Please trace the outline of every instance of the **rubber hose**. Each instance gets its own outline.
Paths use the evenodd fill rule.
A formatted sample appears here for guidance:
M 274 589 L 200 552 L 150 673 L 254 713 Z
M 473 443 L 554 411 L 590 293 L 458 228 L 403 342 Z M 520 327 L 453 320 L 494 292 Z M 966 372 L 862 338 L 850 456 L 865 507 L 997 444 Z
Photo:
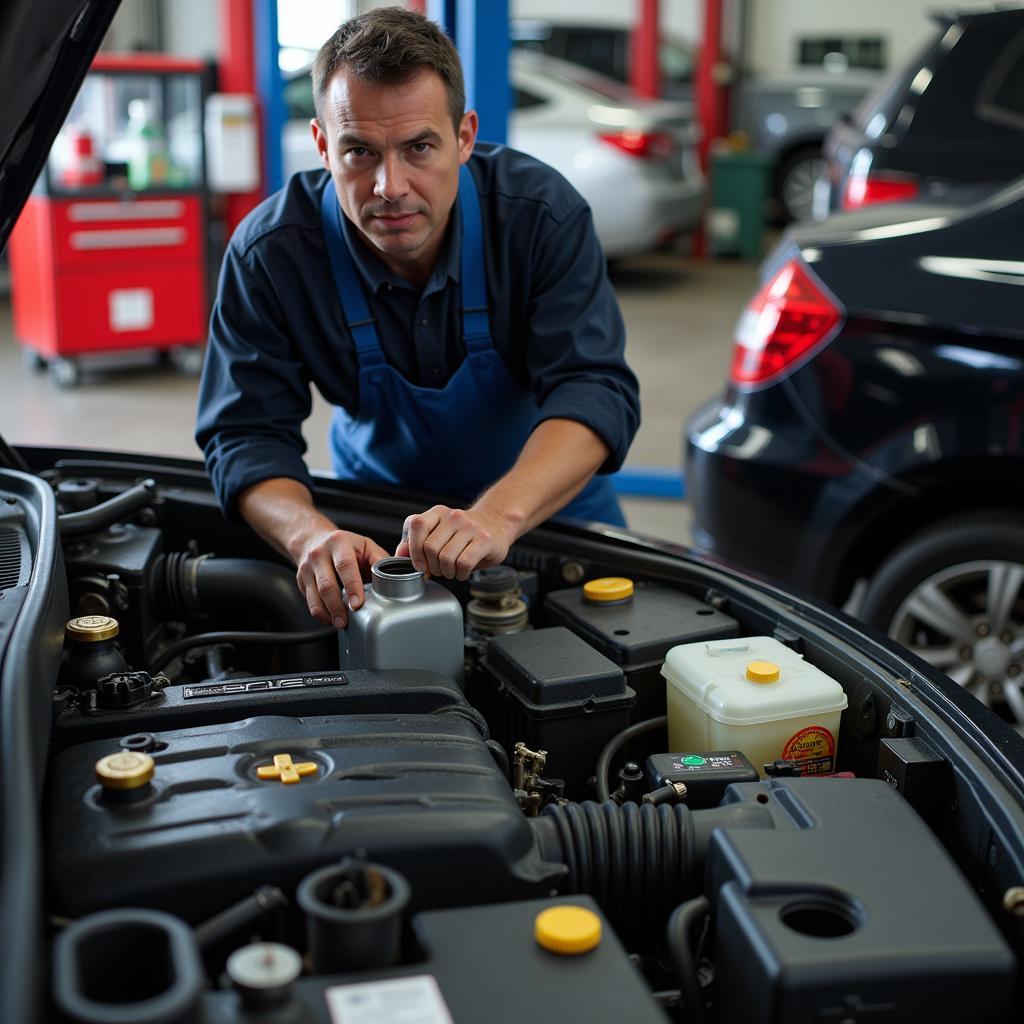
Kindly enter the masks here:
M 263 620 L 273 630 L 281 632 L 308 633 L 319 626 L 310 615 L 306 602 L 296 584 L 294 571 L 278 564 L 261 560 L 207 557 L 193 560 L 188 570 L 181 574 L 187 590 L 187 599 L 201 611 L 213 617 L 230 610 L 232 618 L 243 616 Z M 289 656 L 288 671 L 316 671 L 337 666 L 337 641 L 330 646 L 331 634 L 323 626 L 322 639 L 318 642 L 300 644 Z
M 284 644 L 307 645 L 332 637 L 334 627 L 321 627 L 317 629 L 291 633 L 275 632 L 218 631 L 191 635 L 176 640 L 159 651 L 150 660 L 148 671 L 154 676 L 177 657 L 189 650 L 199 647 L 212 645 L 267 644 Z
M 543 859 L 566 864 L 565 893 L 591 895 L 616 929 L 625 936 L 641 941 L 664 928 L 668 910 L 698 892 L 712 834 L 718 827 L 771 828 L 774 822 L 769 807 L 756 803 L 736 803 L 694 812 L 682 805 L 661 805 L 588 801 L 581 804 L 549 804 L 538 818 L 531 819 Z
M 611 763 L 616 753 L 627 743 L 638 736 L 665 726 L 667 722 L 667 716 L 661 716 L 656 718 L 636 723 L 612 737 L 601 751 L 598 760 L 596 770 L 596 780 L 597 796 L 600 801 L 608 800 L 610 796 L 610 791 L 608 783 L 608 776 Z
M 692 825 L 690 812 L 683 806 L 618 805 L 609 800 L 601 804 L 590 801 L 581 804 L 549 805 L 542 813 L 540 826 L 561 849 L 559 857 L 567 866 L 566 892 L 591 894 L 615 928 L 628 935 L 650 934 L 652 927 L 660 931 L 665 922 L 668 907 L 674 906 L 694 892 Z
M 705 1001 L 700 985 L 698 963 L 692 949 L 690 935 L 694 926 L 705 918 L 709 912 L 709 903 L 705 897 L 699 896 L 678 906 L 670 916 L 667 928 L 667 945 L 678 975 L 688 1020 L 695 1024 L 708 1024 L 709 1020 Z
M 156 483 L 151 479 L 146 479 L 112 498 L 83 511 L 66 513 L 58 517 L 59 532 L 63 538 L 74 537 L 97 532 L 106 528 L 150 505 L 156 496 Z

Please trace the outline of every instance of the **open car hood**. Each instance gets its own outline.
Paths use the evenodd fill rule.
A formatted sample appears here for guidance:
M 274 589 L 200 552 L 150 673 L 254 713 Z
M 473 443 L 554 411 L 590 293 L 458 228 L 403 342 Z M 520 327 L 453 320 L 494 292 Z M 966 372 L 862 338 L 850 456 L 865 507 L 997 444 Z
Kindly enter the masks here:
M 121 0 L 6 0 L 0 8 L 0 93 L 5 98 L 0 109 L 0 250 L 5 244 L 23 205 L 45 163 L 51 148 Z
M 506 605 L 493 596 L 494 574 L 470 588 L 434 584 L 426 629 L 368 599 L 361 634 L 314 633 L 293 576 L 251 532 L 223 520 L 200 462 L 22 447 L 28 473 L 0 467 L 0 927 L 13 941 L 0 960 L 0 1019 L 7 1021 L 285 1021 L 309 1024 L 402 1019 L 388 1000 L 418 1000 L 424 1021 L 555 1024 L 568 1018 L 659 1023 L 679 1019 L 759 1022 L 856 1019 L 1006 1022 L 1022 1018 L 1019 966 L 1024 949 L 1024 739 L 951 680 L 842 614 L 694 553 L 616 530 L 545 524 L 512 546 L 504 575 Z M 740 708 L 714 713 L 714 691 L 682 705 L 686 659 L 695 655 L 716 680 L 725 664 L 742 664 L 764 646 L 786 674 L 811 672 L 828 694 L 776 743 L 770 778 L 757 779 L 766 755 Z M 323 480 L 316 501 L 337 523 L 393 550 L 411 502 L 408 494 Z M 451 615 L 466 623 L 446 672 L 438 670 L 437 648 L 452 652 Z M 663 726 L 667 711 L 688 737 L 675 749 Z M 69 615 L 93 615 L 77 634 L 61 643 Z M 686 734 L 695 721 L 730 733 Z M 607 580 L 589 601 L 581 583 Z M 117 641 L 97 635 L 118 619 Z M 395 1010 L 365 1017 L 367 1003 Z

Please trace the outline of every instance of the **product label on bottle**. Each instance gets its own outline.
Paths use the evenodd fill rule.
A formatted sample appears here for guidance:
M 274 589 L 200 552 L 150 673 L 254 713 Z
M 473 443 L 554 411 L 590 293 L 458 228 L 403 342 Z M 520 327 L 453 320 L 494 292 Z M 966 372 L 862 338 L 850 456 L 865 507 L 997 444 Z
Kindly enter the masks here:
M 430 974 L 382 981 L 334 986 L 324 991 L 332 1024 L 454 1024 L 436 980 Z
M 835 739 L 830 731 L 822 726 L 810 726 L 800 730 L 787 741 L 781 752 L 781 759 L 801 762 L 801 771 L 802 775 L 831 774 L 834 770 Z

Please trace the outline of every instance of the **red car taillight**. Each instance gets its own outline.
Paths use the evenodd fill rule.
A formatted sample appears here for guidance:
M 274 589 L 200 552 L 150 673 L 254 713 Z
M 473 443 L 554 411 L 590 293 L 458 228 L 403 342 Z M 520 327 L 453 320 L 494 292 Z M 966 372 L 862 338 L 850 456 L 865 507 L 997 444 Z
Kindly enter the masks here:
M 634 130 L 626 130 L 618 133 L 604 133 L 599 135 L 600 139 L 615 146 L 627 154 L 641 158 L 653 158 L 658 159 L 670 157 L 676 147 L 672 135 L 662 132 L 642 132 Z
M 854 210 L 871 204 L 911 199 L 917 196 L 920 190 L 918 182 L 909 178 L 882 174 L 870 175 L 864 176 L 852 176 L 847 180 L 842 199 L 842 209 L 847 210 Z
M 734 383 L 744 385 L 769 383 L 793 367 L 794 363 L 828 340 L 843 314 L 815 283 L 798 260 L 794 259 L 786 263 L 753 297 L 738 322 L 730 376 Z

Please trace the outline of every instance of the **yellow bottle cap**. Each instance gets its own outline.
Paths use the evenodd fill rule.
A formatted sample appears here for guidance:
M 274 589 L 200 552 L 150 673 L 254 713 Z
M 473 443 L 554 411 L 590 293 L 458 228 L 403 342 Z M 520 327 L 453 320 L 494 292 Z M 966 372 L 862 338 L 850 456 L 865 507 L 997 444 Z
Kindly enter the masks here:
M 97 642 L 114 638 L 119 634 L 119 625 L 116 619 L 103 615 L 89 615 L 75 618 L 66 623 L 66 634 L 68 638 L 86 642 Z
M 143 786 L 152 780 L 155 770 L 155 763 L 152 757 L 145 753 L 130 751 L 122 751 L 106 756 L 96 763 L 95 769 L 96 777 L 105 790 L 129 790 Z
M 634 592 L 634 584 L 631 579 L 619 577 L 604 577 L 587 582 L 583 588 L 584 600 L 597 603 L 619 601 L 632 597 Z
M 748 663 L 746 670 L 746 676 L 747 680 L 757 683 L 768 683 L 778 681 L 780 677 L 780 669 L 778 665 L 771 662 L 758 660 Z
M 534 936 L 537 942 L 542 948 L 554 953 L 571 955 L 585 953 L 597 947 L 601 940 L 601 920 L 597 914 L 585 908 L 571 905 L 561 905 L 548 908 L 540 913 L 535 920 Z

